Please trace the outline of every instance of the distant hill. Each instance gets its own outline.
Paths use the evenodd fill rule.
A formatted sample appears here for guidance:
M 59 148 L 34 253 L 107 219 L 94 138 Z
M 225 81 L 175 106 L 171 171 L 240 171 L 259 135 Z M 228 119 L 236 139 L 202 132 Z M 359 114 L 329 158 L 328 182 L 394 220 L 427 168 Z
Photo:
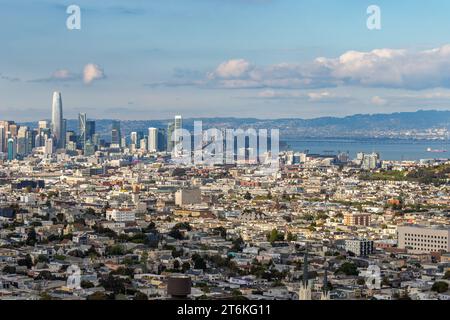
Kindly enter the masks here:
M 247 128 L 251 127 L 257 129 L 279 129 L 283 137 L 403 137 L 408 136 L 410 131 L 424 131 L 430 129 L 446 129 L 450 131 L 450 111 L 425 111 L 421 110 L 416 112 L 407 112 L 387 114 L 360 114 L 344 117 L 324 117 L 312 119 L 276 119 L 264 120 L 253 118 L 195 118 L 183 119 L 184 128 L 192 131 L 194 121 L 203 121 L 203 128 Z M 123 134 L 129 135 L 131 131 L 140 131 L 147 132 L 148 127 L 166 128 L 168 123 L 173 120 L 127 120 L 121 122 Z M 97 132 L 108 139 L 112 120 L 106 119 L 97 119 L 96 124 Z M 77 130 L 78 124 L 77 120 L 68 120 L 68 130 Z M 22 123 L 36 128 L 37 123 Z

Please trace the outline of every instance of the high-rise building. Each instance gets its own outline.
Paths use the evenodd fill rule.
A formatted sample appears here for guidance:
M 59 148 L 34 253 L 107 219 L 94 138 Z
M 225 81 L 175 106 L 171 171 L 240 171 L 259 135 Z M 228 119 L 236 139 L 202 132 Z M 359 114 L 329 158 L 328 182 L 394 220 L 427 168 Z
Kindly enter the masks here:
M 17 152 L 16 154 L 17 148 L 17 144 L 16 137 L 13 137 L 9 138 L 7 143 L 8 161 L 10 161 L 15 160 L 17 157 Z
M 21 156 L 25 156 L 31 153 L 31 144 L 30 139 L 31 141 L 30 132 L 28 128 L 29 127 L 23 126 L 19 128 L 17 138 L 17 154 Z
M 148 131 L 148 151 L 153 152 L 159 151 L 158 148 L 158 129 L 156 128 L 149 128 Z
M 7 152 L 7 144 L 9 128 L 11 121 L 0 121 L 0 127 L 3 128 L 3 134 L 0 144 L 2 147 L 0 150 L 0 152 Z
M 49 123 L 47 120 L 40 120 L 38 123 L 38 127 L 40 130 L 44 129 L 48 129 L 50 128 Z
M 166 129 L 158 129 L 158 150 L 161 151 L 166 151 L 167 149 L 167 136 Z
M 93 139 L 93 137 L 96 132 L 96 124 L 94 120 L 87 120 L 86 123 L 86 140 L 88 141 L 92 141 Z
M 17 137 L 18 132 L 19 128 L 19 125 L 18 125 L 13 122 L 9 124 L 9 130 L 8 128 L 9 134 L 9 136 L 12 137 Z
M 6 135 L 5 129 L 4 127 L 0 125 L 0 153 L 5 151 L 5 133 Z
M 136 132 L 131 132 L 130 137 L 131 144 L 135 146 L 136 148 L 138 145 L 138 133 Z
M 177 115 L 176 117 L 175 115 L 174 130 L 174 140 L 175 144 L 177 144 L 182 141 L 182 130 L 183 124 L 182 117 L 181 115 Z
M 54 152 L 54 146 L 53 139 L 51 138 L 49 138 L 45 140 L 44 155 L 48 157 L 49 156 L 51 156 Z
M 51 126 L 52 134 L 56 142 L 57 148 L 65 148 L 65 137 L 64 130 L 63 125 L 64 127 L 63 120 L 63 110 L 61 94 L 60 92 L 53 92 L 52 111 L 52 121 Z
M 78 118 L 78 123 L 79 135 L 78 133 L 79 141 L 79 145 L 81 149 L 84 149 L 84 145 L 87 139 L 86 136 L 87 117 L 86 113 L 79 113 Z
M 121 146 L 121 139 L 122 137 L 121 132 L 121 128 L 120 121 L 114 121 L 112 122 L 111 137 L 111 145 L 116 146 Z
M 169 123 L 167 129 L 167 150 L 168 152 L 172 152 L 174 144 L 173 139 L 174 127 L 174 123 Z

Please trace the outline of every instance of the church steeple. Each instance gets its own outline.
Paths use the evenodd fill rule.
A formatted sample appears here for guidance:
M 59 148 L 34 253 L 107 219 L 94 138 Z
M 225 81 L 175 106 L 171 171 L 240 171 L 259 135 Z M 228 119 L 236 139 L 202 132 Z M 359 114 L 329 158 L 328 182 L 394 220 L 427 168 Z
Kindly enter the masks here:
M 308 251 L 308 245 L 306 244 L 304 259 L 303 268 L 303 284 L 304 286 L 308 286 Z
M 303 264 L 303 277 L 301 286 L 299 292 L 299 300 L 312 300 L 312 291 L 309 285 L 308 272 L 308 245 L 306 244 L 304 259 Z
M 323 266 L 324 266 L 324 274 L 323 285 L 322 289 L 321 300 L 330 300 L 330 298 L 328 290 L 328 269 L 329 265 L 328 262 L 325 262 Z

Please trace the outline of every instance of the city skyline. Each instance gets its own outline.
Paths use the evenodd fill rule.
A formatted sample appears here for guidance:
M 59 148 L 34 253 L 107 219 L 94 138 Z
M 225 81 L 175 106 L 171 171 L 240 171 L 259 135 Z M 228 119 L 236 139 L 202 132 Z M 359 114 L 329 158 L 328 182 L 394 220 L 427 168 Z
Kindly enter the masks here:
M 449 58 L 448 20 L 445 14 L 450 4 L 437 0 L 427 2 L 426 6 L 419 1 L 396 2 L 381 0 L 376 3 L 381 8 L 382 30 L 368 30 L 366 26 L 368 1 L 329 1 L 325 8 L 314 1 L 235 0 L 231 1 L 174 1 L 169 4 L 163 1 L 111 1 L 107 4 L 82 0 L 77 2 L 81 10 L 81 30 L 66 29 L 67 7 L 72 3 L 51 0 L 34 3 L 7 0 L 3 2 L 0 14 L 0 38 L 7 49 L 0 53 L 0 111 L 4 118 L 13 118 L 20 122 L 47 116 L 48 91 L 63 91 L 66 98 L 65 117 L 74 120 L 80 112 L 89 112 L 94 119 L 109 117 L 122 120 L 145 119 L 169 119 L 175 114 L 182 114 L 186 117 L 222 117 L 231 116 L 263 118 L 313 118 L 323 116 L 343 116 L 358 113 L 381 113 L 430 109 L 447 110 L 450 106 L 450 92 L 446 75 L 450 69 Z M 333 24 L 339 20 L 339 29 Z

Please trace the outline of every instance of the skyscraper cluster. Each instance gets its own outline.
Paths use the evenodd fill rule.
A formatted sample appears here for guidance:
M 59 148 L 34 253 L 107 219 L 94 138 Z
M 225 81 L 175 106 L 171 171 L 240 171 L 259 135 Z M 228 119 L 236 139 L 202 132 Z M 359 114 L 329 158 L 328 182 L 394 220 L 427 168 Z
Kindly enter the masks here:
M 114 150 L 135 152 L 140 151 L 151 153 L 165 151 L 171 152 L 175 144 L 181 141 L 182 117 L 177 115 L 173 122 L 169 123 L 167 129 L 151 127 L 146 131 L 132 131 L 128 140 L 123 134 L 120 121 L 116 120 L 111 122 L 110 141 L 108 145 L 96 132 L 96 124 L 95 120 L 89 120 L 86 113 L 79 113 L 77 130 L 67 130 L 67 121 L 63 116 L 63 104 L 61 92 L 54 92 L 52 97 L 51 120 L 39 120 L 36 128 L 18 124 L 13 121 L 0 121 L 0 160 L 6 160 L 10 161 L 24 158 L 35 152 L 40 153 L 47 157 L 51 157 L 60 151 L 74 155 L 81 154 L 88 156 L 93 154 L 102 147 L 107 147 Z

